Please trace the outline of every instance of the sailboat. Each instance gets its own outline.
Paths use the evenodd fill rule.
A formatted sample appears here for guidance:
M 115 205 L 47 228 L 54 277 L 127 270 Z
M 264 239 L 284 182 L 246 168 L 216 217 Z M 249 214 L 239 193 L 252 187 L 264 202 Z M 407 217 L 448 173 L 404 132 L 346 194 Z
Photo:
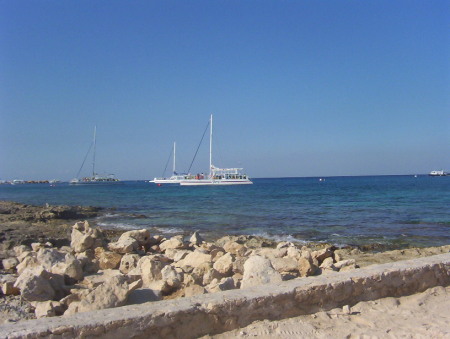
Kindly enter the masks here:
M 151 182 L 159 185 L 164 184 L 178 184 L 183 180 L 185 179 L 185 175 L 181 175 L 176 172 L 176 142 L 174 142 L 173 147 L 173 167 L 172 176 L 168 178 L 164 177 L 155 177 L 154 180 L 150 181 Z
M 94 134 L 93 141 L 90 146 L 76 177 L 70 181 L 70 184 L 84 184 L 82 185 L 91 184 L 111 184 L 118 183 L 121 181 L 115 178 L 114 174 L 110 174 L 101 176 L 95 172 L 96 147 L 96 125 L 94 128 Z M 79 178 L 80 173 L 83 167 L 87 157 L 92 147 L 93 145 L 93 151 L 92 172 L 92 176 L 88 177 Z
M 210 129 L 210 139 L 209 162 L 209 174 L 207 175 L 200 174 L 194 175 L 188 175 L 184 176 L 184 179 L 180 181 L 180 186 L 195 186 L 218 185 L 234 185 L 253 184 L 253 182 L 249 179 L 247 175 L 242 173 L 243 168 L 220 168 L 213 165 L 212 160 L 213 159 L 212 154 L 213 126 L 213 116 L 211 113 L 209 125 Z

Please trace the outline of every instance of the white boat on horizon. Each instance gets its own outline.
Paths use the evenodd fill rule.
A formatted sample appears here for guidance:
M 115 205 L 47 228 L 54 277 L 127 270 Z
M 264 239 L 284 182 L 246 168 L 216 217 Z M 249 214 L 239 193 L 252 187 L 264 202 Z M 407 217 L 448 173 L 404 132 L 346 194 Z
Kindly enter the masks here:
M 189 175 L 185 176 L 185 179 L 180 182 L 180 186 L 196 186 L 219 185 L 240 185 L 253 184 L 253 183 L 246 174 L 242 173 L 243 168 L 220 168 L 213 165 L 212 149 L 213 131 L 213 115 L 211 114 L 209 123 L 210 131 L 210 138 L 209 161 L 209 174 L 207 175 L 200 174 L 194 175 Z
M 429 176 L 446 176 L 450 174 L 447 173 L 443 171 L 445 170 L 434 170 L 429 173 Z
M 76 178 L 72 179 L 69 183 L 73 185 L 83 185 L 98 184 L 96 185 L 103 184 L 112 184 L 121 183 L 120 180 L 115 178 L 114 174 L 103 175 L 99 175 L 99 174 L 95 172 L 96 148 L 96 125 L 94 128 L 94 134 L 93 141 L 90 146 L 81 166 L 77 174 Z M 87 157 L 92 147 L 93 146 L 92 176 L 88 177 L 79 178 L 80 173 L 83 167 Z
M 160 185 L 165 184 L 178 184 L 182 186 L 196 186 L 219 185 L 238 185 L 253 184 L 253 183 L 246 174 L 242 173 L 243 168 L 220 168 L 213 165 L 212 160 L 212 148 L 213 126 L 213 115 L 211 114 L 209 122 L 210 134 L 209 165 L 209 174 L 200 173 L 195 175 L 191 174 L 178 174 L 175 169 L 175 142 L 173 152 L 174 156 L 173 165 L 173 175 L 169 178 L 156 178 L 150 182 Z

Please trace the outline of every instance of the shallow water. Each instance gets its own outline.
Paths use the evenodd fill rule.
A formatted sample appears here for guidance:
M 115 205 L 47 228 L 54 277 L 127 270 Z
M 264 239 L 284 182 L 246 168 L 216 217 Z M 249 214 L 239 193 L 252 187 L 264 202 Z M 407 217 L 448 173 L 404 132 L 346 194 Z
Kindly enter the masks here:
M 160 187 L 146 182 L 125 182 L 119 185 L 89 186 L 71 186 L 67 184 L 52 186 L 43 184 L 9 185 L 0 185 L 0 199 L 32 204 L 46 204 L 92 205 L 116 209 L 96 220 L 100 226 L 129 228 L 149 228 L 151 232 L 159 234 L 188 234 L 200 229 L 202 235 L 212 238 L 228 234 L 240 234 L 261 235 L 278 240 L 315 241 L 329 242 L 340 245 L 349 244 L 382 244 L 394 247 L 413 246 L 433 246 L 450 244 L 450 177 L 406 176 L 374 176 L 370 177 L 330 177 L 321 182 L 318 178 L 294 178 L 254 179 L 254 185 L 234 186 L 185 187 L 164 185 Z

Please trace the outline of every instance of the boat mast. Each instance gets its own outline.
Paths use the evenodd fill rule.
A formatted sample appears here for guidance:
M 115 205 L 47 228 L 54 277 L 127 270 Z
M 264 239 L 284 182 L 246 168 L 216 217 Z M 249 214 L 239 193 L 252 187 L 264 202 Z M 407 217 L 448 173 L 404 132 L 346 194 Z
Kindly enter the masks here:
M 212 166 L 213 168 L 212 161 L 212 145 L 213 127 L 213 116 L 211 113 L 210 120 L 210 167 L 210 178 L 212 178 Z
M 93 144 L 94 148 L 93 153 L 93 172 L 92 176 L 95 177 L 95 165 L 96 149 L 96 124 L 94 127 L 94 135 Z
M 173 173 L 175 176 L 176 170 L 176 142 L 174 142 L 173 151 Z

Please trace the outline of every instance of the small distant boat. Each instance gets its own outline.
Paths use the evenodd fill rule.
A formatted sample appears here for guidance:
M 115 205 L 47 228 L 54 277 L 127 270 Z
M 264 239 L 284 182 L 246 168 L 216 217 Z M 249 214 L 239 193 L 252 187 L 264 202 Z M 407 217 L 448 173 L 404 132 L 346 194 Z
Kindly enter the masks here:
M 429 176 L 446 176 L 450 174 L 447 173 L 443 171 L 445 170 L 434 170 L 429 173 Z
M 154 180 L 153 180 L 149 182 L 154 183 L 158 185 L 167 184 L 180 184 L 181 180 L 185 180 L 186 175 L 176 173 L 176 142 L 174 142 L 173 147 L 173 167 L 172 174 L 173 175 L 168 178 L 164 177 L 164 173 L 162 177 L 155 177 Z M 166 171 L 166 169 L 165 168 L 164 172 Z M 170 161 L 170 156 L 169 159 Z M 167 169 L 167 164 L 166 167 Z
M 12 180 L 11 184 L 14 185 L 26 184 L 25 183 L 25 181 L 23 180 L 14 179 L 16 180 Z
M 95 173 L 95 168 L 96 146 L 96 125 L 94 128 L 94 136 L 93 141 L 90 146 L 81 166 L 77 174 L 76 178 L 72 179 L 69 183 L 73 185 L 78 185 L 99 184 L 111 184 L 120 183 L 120 180 L 115 178 L 114 174 L 102 175 Z M 79 178 L 79 175 L 84 165 L 86 159 L 92 147 L 93 145 L 93 161 L 92 176 L 88 177 Z

